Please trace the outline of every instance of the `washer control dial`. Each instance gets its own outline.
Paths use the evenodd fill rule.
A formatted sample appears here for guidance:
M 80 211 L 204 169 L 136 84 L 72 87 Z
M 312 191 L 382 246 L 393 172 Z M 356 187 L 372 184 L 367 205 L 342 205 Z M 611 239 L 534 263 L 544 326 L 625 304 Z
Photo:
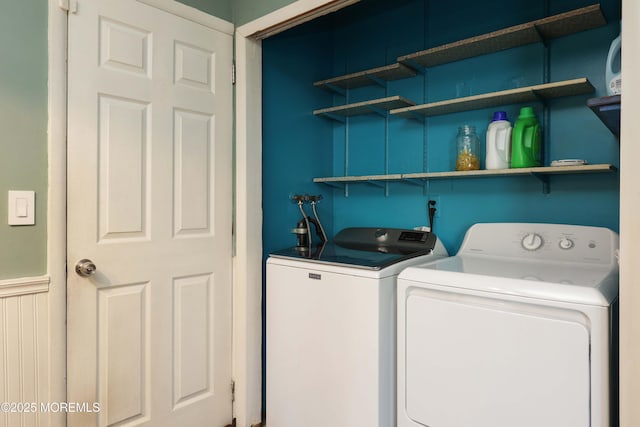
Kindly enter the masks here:
M 559 247 L 562 249 L 567 250 L 573 248 L 574 244 L 574 242 L 570 239 L 565 237 L 559 240 Z
M 524 249 L 529 251 L 533 251 L 537 250 L 542 247 L 543 243 L 544 243 L 542 238 L 539 234 L 535 233 L 527 233 L 522 239 L 521 244 Z

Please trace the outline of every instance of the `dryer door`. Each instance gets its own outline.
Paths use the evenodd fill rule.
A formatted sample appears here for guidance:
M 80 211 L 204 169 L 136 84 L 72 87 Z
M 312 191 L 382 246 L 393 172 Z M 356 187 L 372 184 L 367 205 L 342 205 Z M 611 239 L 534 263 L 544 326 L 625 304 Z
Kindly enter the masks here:
M 589 331 L 587 318 L 580 311 L 424 289 L 409 289 L 406 302 L 405 372 L 406 400 L 405 405 L 406 417 L 418 425 L 456 427 L 540 427 L 582 427 L 590 425 Z

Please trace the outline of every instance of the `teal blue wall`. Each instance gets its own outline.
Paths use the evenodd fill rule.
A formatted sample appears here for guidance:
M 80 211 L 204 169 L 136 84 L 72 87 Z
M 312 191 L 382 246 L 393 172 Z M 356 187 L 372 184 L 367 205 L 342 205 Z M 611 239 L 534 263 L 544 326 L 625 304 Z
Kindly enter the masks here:
M 494 108 L 428 118 L 425 123 L 391 116 L 386 130 L 384 118 L 374 115 L 352 117 L 347 125 L 313 116 L 312 110 L 347 102 L 338 94 L 328 101 L 326 92 L 311 85 L 314 81 L 395 62 L 397 56 L 543 17 L 546 2 L 511 0 L 427 2 L 420 0 L 368 0 L 313 24 L 327 34 L 319 48 L 305 42 L 317 37 L 316 31 L 297 29 L 295 40 L 287 33 L 263 41 L 265 127 L 264 132 L 264 204 L 265 220 L 264 243 L 266 251 L 292 245 L 293 237 L 288 232 L 300 215 L 286 199 L 290 192 L 321 192 L 328 200 L 321 213 L 330 224 L 330 234 L 349 226 L 410 227 L 427 224 L 426 201 L 432 195 L 439 199 L 435 230 L 450 252 L 456 253 L 466 228 L 477 222 L 520 221 L 569 223 L 602 226 L 618 231 L 619 187 L 617 173 L 555 176 L 550 179 L 551 192 L 543 195 L 541 182 L 532 177 L 432 180 L 425 187 L 403 183 L 390 183 L 387 197 L 384 189 L 364 184 L 350 186 L 348 198 L 341 190 L 311 183 L 314 176 L 344 175 L 345 142 L 348 138 L 349 175 L 384 173 L 385 135 L 388 131 L 389 173 L 453 170 L 455 154 L 454 141 L 458 125 L 474 124 L 483 139 Z M 587 77 L 594 84 L 597 93 L 549 101 L 550 120 L 544 123 L 548 137 L 545 141 L 545 161 L 577 157 L 593 163 L 619 164 L 619 143 L 585 104 L 589 97 L 604 95 L 604 64 L 610 42 L 617 36 L 620 13 L 619 0 L 601 2 L 609 25 L 549 42 L 550 81 Z M 416 77 L 389 83 L 386 89 L 374 86 L 350 91 L 348 103 L 391 95 L 401 95 L 419 104 L 462 96 L 542 83 L 545 46 L 537 44 L 435 67 Z M 589 0 L 560 0 L 548 2 L 551 15 L 593 3 Z M 501 107 L 514 121 L 522 104 Z M 281 66 L 310 58 L 315 66 Z M 531 104 L 542 120 L 544 106 L 539 102 Z M 308 166 L 291 169 L 291 164 Z M 286 156 L 286 162 L 279 162 L 280 156 Z
M 0 279 L 44 274 L 46 270 L 46 260 L 47 226 L 46 222 L 47 202 L 47 3 L 39 0 L 4 1 L 0 6 L 0 55 L 2 62 L 0 69 L 0 126 L 3 138 L 0 147 Z M 7 226 L 7 194 L 8 190 L 34 190 L 36 194 L 36 226 Z
M 333 154 L 332 134 L 333 128 L 309 113 L 320 105 L 328 105 L 332 102 L 331 95 L 314 87 L 311 82 L 325 78 L 332 73 L 332 63 L 326 59 L 331 57 L 333 34 L 321 23 L 311 23 L 300 28 L 289 31 L 276 38 L 265 40 L 268 58 L 263 67 L 263 133 L 266 137 L 263 149 L 263 172 L 265 183 L 263 187 L 264 222 L 265 226 L 264 250 L 266 254 L 271 250 L 293 245 L 296 241 L 290 231 L 301 217 L 298 207 L 289 200 L 293 194 L 321 194 L 327 198 L 318 205 L 319 214 L 326 228 L 332 231 L 333 199 L 330 189 L 322 185 L 310 183 L 310 177 L 331 175 Z

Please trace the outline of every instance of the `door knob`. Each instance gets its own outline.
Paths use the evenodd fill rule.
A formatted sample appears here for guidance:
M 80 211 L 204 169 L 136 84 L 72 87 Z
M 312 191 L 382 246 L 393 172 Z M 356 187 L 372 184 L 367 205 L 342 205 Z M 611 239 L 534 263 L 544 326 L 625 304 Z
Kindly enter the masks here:
M 83 259 L 78 261 L 75 266 L 75 270 L 77 274 L 83 277 L 88 277 L 94 274 L 97 268 L 95 264 L 91 260 L 87 259 Z

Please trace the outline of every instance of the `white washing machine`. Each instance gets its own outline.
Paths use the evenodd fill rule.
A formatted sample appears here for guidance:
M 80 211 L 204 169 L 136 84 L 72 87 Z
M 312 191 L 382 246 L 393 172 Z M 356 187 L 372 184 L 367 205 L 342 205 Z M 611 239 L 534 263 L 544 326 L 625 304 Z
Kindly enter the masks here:
M 608 427 L 617 410 L 612 398 L 615 388 L 610 385 L 617 369 L 612 369 L 612 330 L 615 324 L 618 291 L 617 234 L 605 228 L 547 224 L 502 223 L 498 224 L 477 224 L 470 228 L 456 256 L 408 268 L 398 277 L 398 427 Z
M 400 271 L 409 266 L 448 254 L 435 235 L 423 231 L 371 228 L 349 228 L 340 232 L 332 242 L 309 252 L 294 248 L 273 253 L 267 261 L 266 294 L 266 418 L 268 427 L 395 427 L 396 278 Z

